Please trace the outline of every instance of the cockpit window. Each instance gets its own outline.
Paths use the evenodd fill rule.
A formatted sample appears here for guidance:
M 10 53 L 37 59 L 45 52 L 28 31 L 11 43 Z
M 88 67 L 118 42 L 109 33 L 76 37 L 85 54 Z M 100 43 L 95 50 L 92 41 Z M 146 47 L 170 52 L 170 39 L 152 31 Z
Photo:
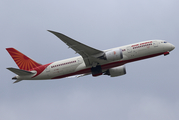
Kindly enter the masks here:
M 164 43 L 167 43 L 165 40 Z

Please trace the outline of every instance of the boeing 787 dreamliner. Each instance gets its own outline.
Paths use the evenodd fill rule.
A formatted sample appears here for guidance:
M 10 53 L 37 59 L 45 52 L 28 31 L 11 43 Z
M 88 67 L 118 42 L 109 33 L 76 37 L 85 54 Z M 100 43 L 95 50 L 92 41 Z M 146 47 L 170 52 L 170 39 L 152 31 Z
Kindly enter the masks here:
M 58 79 L 73 76 L 80 77 L 91 74 L 95 77 L 95 76 L 104 75 L 108 75 L 111 77 L 115 77 L 123 75 L 127 74 L 126 73 L 126 71 L 125 64 L 128 63 L 149 58 L 161 55 L 168 55 L 170 51 L 171 51 L 176 47 L 173 45 L 163 40 L 150 40 L 132 44 L 106 50 L 99 50 L 86 45 L 66 36 L 60 33 L 48 30 L 55 35 L 60 39 L 77 53 L 81 55 L 81 56 L 71 58 L 50 63 L 42 65 L 23 54 L 17 50 L 13 48 L 6 48 L 6 49 L 9 53 L 19 68 L 20 69 L 9 67 L 11 68 L 6 68 L 11 71 L 17 75 L 11 79 L 17 80 L 14 83 L 18 82 L 22 80 L 37 80 Z

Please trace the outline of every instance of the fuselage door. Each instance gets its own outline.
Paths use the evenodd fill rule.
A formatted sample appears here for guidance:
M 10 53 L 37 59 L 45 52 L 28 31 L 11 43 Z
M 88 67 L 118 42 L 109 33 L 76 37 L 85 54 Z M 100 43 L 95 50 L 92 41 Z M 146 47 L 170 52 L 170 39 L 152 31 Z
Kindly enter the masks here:
M 50 66 L 47 66 L 46 68 L 46 72 L 50 72 Z
M 82 61 L 79 57 L 77 60 L 79 65 L 80 63 L 81 65 Z
M 46 75 L 48 79 L 50 76 L 50 65 L 46 67 Z
M 153 44 L 154 47 L 158 47 L 158 42 L 156 41 L 154 41 Z
M 127 52 L 130 53 L 132 52 L 132 48 L 130 47 L 131 46 L 127 47 Z

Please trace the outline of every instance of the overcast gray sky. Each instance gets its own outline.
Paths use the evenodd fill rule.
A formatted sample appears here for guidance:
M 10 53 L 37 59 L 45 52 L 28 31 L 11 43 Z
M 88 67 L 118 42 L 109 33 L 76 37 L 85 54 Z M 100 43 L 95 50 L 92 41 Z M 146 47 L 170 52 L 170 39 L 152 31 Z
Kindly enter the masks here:
M 179 0 L 113 0 L 87 0 L 83 1 L 77 0 L 72 1 L 66 0 L 24 0 L 0 0 L 0 53 L 1 57 L 0 68 L 1 77 L 0 84 L 0 120 L 78 120 L 144 120 L 179 120 L 179 81 L 178 76 L 179 67 L 178 63 L 179 59 L 178 53 L 179 37 Z M 68 48 L 65 44 L 46 30 L 51 30 L 60 32 L 81 42 L 88 45 L 101 50 L 125 45 L 151 39 L 163 39 L 175 45 L 175 49 L 168 57 L 161 56 L 128 64 L 126 64 L 127 74 L 121 77 L 111 78 L 107 76 L 92 77 L 91 75 L 80 78 L 42 81 L 23 81 L 14 85 L 11 78 L 16 75 L 5 69 L 8 67 L 17 67 L 5 49 L 12 46 L 36 61 L 43 64 L 72 57 L 77 56 L 73 50 Z

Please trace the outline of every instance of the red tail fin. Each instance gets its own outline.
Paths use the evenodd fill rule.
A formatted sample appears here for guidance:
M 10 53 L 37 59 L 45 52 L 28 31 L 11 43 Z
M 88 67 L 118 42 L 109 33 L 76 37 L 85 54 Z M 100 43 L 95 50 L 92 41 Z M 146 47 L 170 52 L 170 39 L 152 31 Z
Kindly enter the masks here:
M 38 63 L 28 57 L 17 50 L 13 48 L 6 48 L 6 49 L 9 53 L 13 59 L 16 63 L 19 68 L 23 70 L 29 70 L 36 67 L 40 66 L 42 65 Z

